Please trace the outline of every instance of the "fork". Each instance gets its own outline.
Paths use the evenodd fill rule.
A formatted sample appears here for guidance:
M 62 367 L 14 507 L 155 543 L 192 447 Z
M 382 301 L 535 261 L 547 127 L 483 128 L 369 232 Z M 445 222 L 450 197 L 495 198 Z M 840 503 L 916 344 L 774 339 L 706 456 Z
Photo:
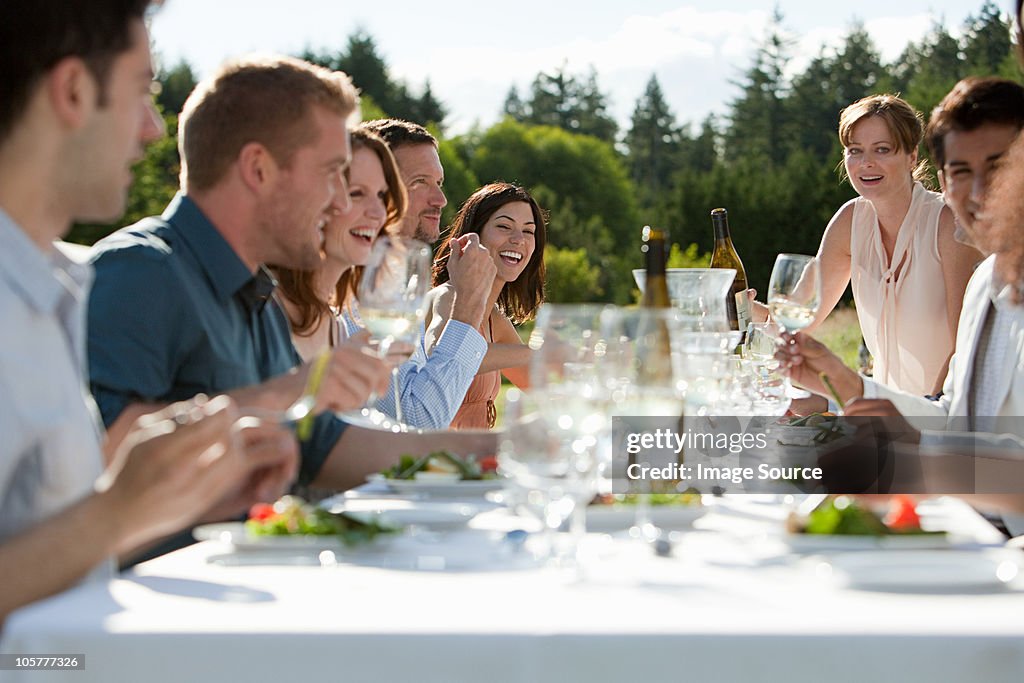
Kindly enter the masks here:
M 302 442 L 309 438 L 312 426 L 313 410 L 316 404 L 317 395 L 329 361 L 332 353 L 329 348 L 321 352 L 314 361 L 307 376 L 305 388 L 298 399 L 283 411 L 252 407 L 243 408 L 242 412 L 244 416 L 277 423 L 283 426 L 290 426 L 296 423 L 296 435 Z

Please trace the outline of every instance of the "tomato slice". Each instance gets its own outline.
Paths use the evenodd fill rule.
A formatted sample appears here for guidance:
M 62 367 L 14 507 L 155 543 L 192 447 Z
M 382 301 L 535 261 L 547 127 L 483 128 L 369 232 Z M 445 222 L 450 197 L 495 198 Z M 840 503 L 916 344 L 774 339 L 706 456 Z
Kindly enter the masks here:
M 494 472 L 497 468 L 497 460 L 495 456 L 487 456 L 478 459 L 477 462 L 482 472 Z
M 267 503 L 255 503 L 250 509 L 248 515 L 249 519 L 260 521 L 264 521 L 275 516 L 276 514 L 272 505 Z
M 895 496 L 891 503 L 890 509 L 883 522 L 891 529 L 897 530 L 920 529 L 920 518 L 916 511 L 916 504 L 909 496 Z

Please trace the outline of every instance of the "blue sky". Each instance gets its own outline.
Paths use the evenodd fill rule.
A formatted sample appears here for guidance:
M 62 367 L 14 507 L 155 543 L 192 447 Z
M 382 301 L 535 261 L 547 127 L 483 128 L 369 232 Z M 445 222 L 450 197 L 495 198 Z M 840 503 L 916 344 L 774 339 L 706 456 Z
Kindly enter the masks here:
M 403 0 L 348 2 L 333 0 L 169 0 L 153 19 L 152 31 L 156 52 L 169 64 L 185 58 L 204 76 L 226 57 L 256 50 L 296 53 L 306 47 L 342 50 L 349 35 L 360 26 L 374 37 L 394 76 L 406 80 L 416 92 L 429 77 L 435 95 L 449 107 L 449 129 L 458 133 L 477 123 L 486 126 L 494 122 L 512 83 L 524 93 L 537 72 L 566 65 L 571 72 L 583 72 L 594 65 L 602 88 L 610 97 L 613 113 L 623 126 L 651 73 L 657 74 L 672 110 L 680 121 L 698 121 L 710 112 L 723 112 L 738 90 L 730 81 L 739 79 L 764 33 L 773 3 L 748 0 L 639 0 L 624 2 L 533 0 L 493 3 L 482 0 L 438 0 L 432 3 Z M 967 16 L 979 12 L 983 0 L 863 0 L 851 5 L 825 0 L 778 0 L 786 26 L 796 38 L 793 67 L 798 69 L 824 45 L 834 45 L 856 18 L 863 21 L 886 60 L 895 59 L 908 40 L 920 38 L 936 20 L 957 35 Z M 1009 13 L 1013 2 L 1001 0 L 999 6 Z

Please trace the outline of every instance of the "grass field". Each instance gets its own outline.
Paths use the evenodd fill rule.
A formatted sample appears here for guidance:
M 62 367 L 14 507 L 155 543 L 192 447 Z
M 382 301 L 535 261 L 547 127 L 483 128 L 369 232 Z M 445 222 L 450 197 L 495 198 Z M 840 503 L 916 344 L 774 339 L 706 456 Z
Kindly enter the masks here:
M 855 370 L 859 368 L 858 352 L 861 340 L 861 334 L 855 309 L 850 306 L 844 306 L 833 311 L 816 332 L 814 336 L 840 357 L 846 365 Z

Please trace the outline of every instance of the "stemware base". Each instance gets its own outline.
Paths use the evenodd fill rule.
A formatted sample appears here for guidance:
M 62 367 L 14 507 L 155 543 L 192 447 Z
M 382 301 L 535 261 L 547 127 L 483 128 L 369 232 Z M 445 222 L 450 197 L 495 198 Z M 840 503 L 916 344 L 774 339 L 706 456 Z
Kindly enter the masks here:
M 352 425 L 370 429 L 395 432 L 396 433 L 414 431 L 409 426 L 374 408 L 365 408 L 340 413 L 336 415 L 346 422 Z

